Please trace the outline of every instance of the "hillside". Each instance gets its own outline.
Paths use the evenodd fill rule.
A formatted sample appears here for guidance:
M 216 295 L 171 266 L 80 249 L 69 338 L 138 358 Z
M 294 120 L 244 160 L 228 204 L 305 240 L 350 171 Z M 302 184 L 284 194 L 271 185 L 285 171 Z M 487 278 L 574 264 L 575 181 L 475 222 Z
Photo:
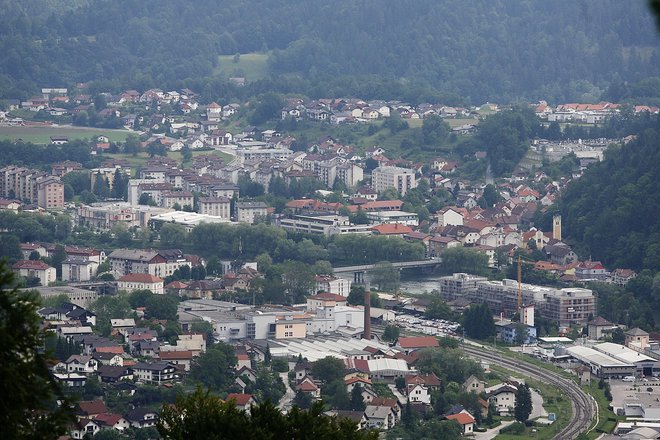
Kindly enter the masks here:
M 191 3 L 183 0 L 33 0 L 27 1 L 5 0 L 0 15 L 0 73 L 0 97 L 15 97 L 39 86 L 60 86 L 82 81 L 103 80 L 114 87 L 172 87 L 220 72 L 231 75 L 236 69 L 225 55 L 269 53 L 268 73 L 273 79 L 267 86 L 283 92 L 296 91 L 321 96 L 325 94 L 395 95 L 409 92 L 421 100 L 433 96 L 479 103 L 487 100 L 546 99 L 552 101 L 597 100 L 611 83 L 634 82 L 660 74 L 659 40 L 646 1 L 595 0 L 542 2 L 529 0 L 501 0 L 465 2 L 401 0 L 385 0 L 380 2 L 264 0 L 199 0 Z
M 590 256 L 595 260 L 601 260 L 609 267 L 631 268 L 636 270 L 649 269 L 656 272 L 660 270 L 660 224 L 658 208 L 660 204 L 660 149 L 657 144 L 660 137 L 660 117 L 655 117 L 649 128 L 642 130 L 636 140 L 620 147 L 608 149 L 603 161 L 588 168 L 582 177 L 570 184 L 560 200 L 560 207 L 565 234 L 569 242 L 574 243 L 577 251 L 584 256 Z

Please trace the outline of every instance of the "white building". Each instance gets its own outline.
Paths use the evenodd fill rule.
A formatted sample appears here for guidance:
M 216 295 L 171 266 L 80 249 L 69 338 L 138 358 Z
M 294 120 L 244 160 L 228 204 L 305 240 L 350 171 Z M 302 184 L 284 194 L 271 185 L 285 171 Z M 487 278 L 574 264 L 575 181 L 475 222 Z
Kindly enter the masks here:
M 372 175 L 372 187 L 379 193 L 391 188 L 395 189 L 397 192 L 403 196 L 411 189 L 416 187 L 417 183 L 414 170 L 399 167 L 383 166 L 373 170 Z
M 163 294 L 163 279 L 146 273 L 132 273 L 122 276 L 118 281 L 118 289 L 127 291 L 128 293 L 138 290 L 149 290 L 156 294 Z

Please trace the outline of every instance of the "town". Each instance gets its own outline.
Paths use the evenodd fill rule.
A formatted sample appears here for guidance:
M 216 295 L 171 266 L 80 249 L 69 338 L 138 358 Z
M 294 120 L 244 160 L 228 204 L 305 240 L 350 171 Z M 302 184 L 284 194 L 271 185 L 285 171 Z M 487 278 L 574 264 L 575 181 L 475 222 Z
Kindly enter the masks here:
M 614 144 L 627 145 L 635 136 L 566 138 L 566 133 L 588 134 L 584 126 L 599 127 L 622 112 L 648 118 L 659 113 L 658 107 L 611 104 L 532 104 L 522 110 L 489 103 L 472 108 L 353 99 L 286 99 L 270 109 L 260 128 L 247 124 L 245 103 L 203 104 L 191 89 L 88 93 L 83 83 L 74 89 L 42 88 L 42 96 L 23 101 L 5 100 L 0 122 L 5 127 L 48 130 L 47 150 L 76 145 L 79 161 L 65 155 L 59 162 L 20 161 L 0 167 L 0 221 L 6 236 L 1 247 L 24 292 L 37 291 L 43 305 L 38 312 L 48 331 L 46 346 L 57 357 L 51 368 L 54 379 L 78 399 L 69 438 L 103 437 L 108 430 L 137 438 L 156 438 L 160 407 L 201 384 L 248 413 L 255 404 L 271 401 L 284 413 L 323 399 L 325 414 L 350 418 L 362 429 L 390 433 L 439 431 L 446 439 L 511 432 L 524 435 L 537 427 L 567 426 L 556 412 L 570 413 L 570 407 L 547 404 L 558 397 L 542 383 L 461 353 L 462 344 L 490 344 L 561 369 L 581 384 L 609 396 L 611 410 L 620 420 L 608 432 L 625 434 L 641 426 L 657 428 L 660 363 L 659 335 L 630 325 L 631 319 L 612 322 L 599 314 L 602 289 L 624 289 L 639 274 L 627 267 L 606 267 L 599 261 L 581 258 L 563 238 L 562 216 L 555 205 L 561 194 Z M 494 176 L 487 149 L 475 149 L 463 155 L 426 153 L 404 160 L 405 139 L 400 146 L 356 146 L 328 134 L 302 140 L 295 135 L 301 128 L 366 127 L 366 137 L 387 129 L 391 135 L 414 126 L 438 145 L 470 139 L 490 117 L 524 110 L 540 122 L 545 137 L 535 136 L 518 166 Z M 418 276 L 441 273 L 433 292 L 401 292 L 401 275 Z M 57 134 L 63 124 L 86 125 L 92 118 L 101 133 L 82 141 Z M 121 141 L 111 140 L 111 128 L 123 127 L 130 134 Z

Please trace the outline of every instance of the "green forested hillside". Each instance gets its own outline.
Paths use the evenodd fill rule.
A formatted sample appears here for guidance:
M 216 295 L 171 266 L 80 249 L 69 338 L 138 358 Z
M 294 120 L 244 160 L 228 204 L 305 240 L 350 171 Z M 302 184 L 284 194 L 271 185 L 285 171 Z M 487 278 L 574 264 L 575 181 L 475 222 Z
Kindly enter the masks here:
M 576 250 L 583 256 L 591 255 L 593 259 L 601 260 L 609 267 L 648 269 L 656 272 L 660 270 L 660 118 L 656 116 L 638 135 L 636 140 L 620 147 L 608 149 L 603 161 L 590 167 L 581 178 L 570 184 L 561 198 L 560 205 L 565 236 L 576 243 Z
M 270 53 L 269 72 L 274 79 L 260 86 L 285 92 L 295 90 L 318 96 L 355 93 L 367 97 L 408 93 L 420 99 L 437 96 L 447 99 L 457 95 L 472 103 L 488 100 L 545 99 L 552 101 L 597 100 L 611 83 L 618 85 L 611 94 L 631 94 L 625 84 L 660 75 L 659 42 L 646 0 L 557 0 L 549 2 L 526 0 L 482 0 L 469 2 L 429 0 L 337 1 L 307 0 L 158 0 L 4 0 L 0 9 L 0 97 L 14 96 L 36 85 L 60 86 L 79 81 L 107 80 L 118 87 L 177 87 L 185 80 L 210 76 L 217 70 L 218 55 L 258 52 Z

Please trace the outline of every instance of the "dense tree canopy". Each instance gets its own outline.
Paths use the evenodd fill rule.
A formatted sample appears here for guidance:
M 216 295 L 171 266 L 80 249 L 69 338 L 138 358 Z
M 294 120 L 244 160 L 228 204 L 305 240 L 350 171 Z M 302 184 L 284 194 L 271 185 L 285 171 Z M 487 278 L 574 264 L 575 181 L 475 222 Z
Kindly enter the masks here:
M 638 132 L 636 140 L 618 147 L 611 147 L 607 150 L 603 161 L 588 168 L 580 179 L 573 181 L 562 195 L 559 205 L 562 216 L 564 234 L 570 242 L 576 244 L 575 248 L 578 254 L 600 260 L 609 267 L 660 270 L 660 224 L 657 220 L 657 208 L 660 204 L 660 150 L 657 145 L 660 134 L 660 118 L 656 117 L 649 121 L 649 127 Z
M 35 293 L 20 294 L 13 288 L 14 282 L 13 276 L 4 261 L 0 260 L 0 341 L 2 348 L 0 352 L 0 393 L 3 397 L 0 401 L 0 421 L 3 427 L 3 437 L 14 439 L 55 439 L 65 434 L 67 425 L 72 419 L 72 414 L 68 413 L 66 401 L 60 408 L 56 403 L 56 398 L 63 399 L 60 388 L 52 377 L 48 368 L 48 359 L 51 353 L 43 353 L 45 337 L 37 311 L 39 304 Z
M 451 2 L 388 1 L 373 3 L 307 1 L 304 5 L 288 0 L 232 0 L 219 3 L 207 0 L 192 3 L 178 0 L 132 2 L 110 1 L 52 3 L 41 0 L 19 1 L 6 1 L 0 16 L 0 52 L 6 55 L 0 62 L 0 97 L 28 97 L 32 86 L 48 84 L 56 86 L 97 79 L 98 84 L 142 90 L 156 86 L 165 89 L 185 84 L 196 86 L 206 97 L 247 93 L 257 95 L 277 89 L 282 92 L 301 91 L 316 97 L 346 95 L 427 101 L 431 98 L 450 102 L 457 94 L 477 103 L 488 99 L 509 102 L 519 98 L 558 100 L 596 99 L 612 83 L 613 97 L 647 93 L 622 87 L 624 77 L 631 84 L 659 73 L 657 43 L 651 18 L 644 1 L 535 2 L 527 0 L 462 3 L 459 9 Z M 232 73 L 233 65 L 218 65 L 218 54 L 259 52 L 268 53 L 268 78 L 241 89 L 220 78 L 206 80 L 219 68 Z M 406 29 L 393 38 L 384 29 Z M 171 40 L 172 30 L 193 29 L 177 33 L 177 39 Z

